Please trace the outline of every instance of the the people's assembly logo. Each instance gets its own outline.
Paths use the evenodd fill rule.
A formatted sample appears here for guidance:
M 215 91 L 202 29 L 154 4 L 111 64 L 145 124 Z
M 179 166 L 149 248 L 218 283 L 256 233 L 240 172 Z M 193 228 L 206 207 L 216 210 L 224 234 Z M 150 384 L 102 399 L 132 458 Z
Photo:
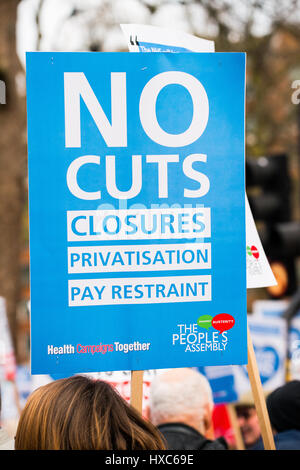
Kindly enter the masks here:
M 214 316 L 208 315 L 202 315 L 197 319 L 197 323 L 189 324 L 177 324 L 177 331 L 172 336 L 172 342 L 173 346 L 179 345 L 185 347 L 185 352 L 217 351 L 225 351 L 228 343 L 227 331 L 234 327 L 235 323 L 235 319 L 232 315 L 225 313 L 221 313 Z

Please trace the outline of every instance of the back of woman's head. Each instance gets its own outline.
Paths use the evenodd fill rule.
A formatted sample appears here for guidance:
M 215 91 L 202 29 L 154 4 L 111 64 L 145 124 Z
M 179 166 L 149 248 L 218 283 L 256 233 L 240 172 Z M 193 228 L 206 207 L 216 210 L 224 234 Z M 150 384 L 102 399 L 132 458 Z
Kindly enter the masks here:
M 84 376 L 74 376 L 69 378 L 57 380 L 39 388 L 30 396 L 20 417 L 15 440 L 15 449 L 20 450 L 142 450 L 157 450 L 165 448 L 161 435 L 151 423 L 144 420 L 137 411 L 128 404 L 111 385 L 103 381 L 93 380 Z

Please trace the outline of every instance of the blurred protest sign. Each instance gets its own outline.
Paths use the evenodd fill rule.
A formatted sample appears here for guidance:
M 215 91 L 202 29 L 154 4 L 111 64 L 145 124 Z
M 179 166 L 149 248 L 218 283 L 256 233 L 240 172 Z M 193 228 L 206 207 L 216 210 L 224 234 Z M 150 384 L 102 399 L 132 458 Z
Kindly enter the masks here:
M 238 401 L 239 397 L 239 393 L 236 382 L 235 373 L 236 368 L 233 366 L 221 366 L 217 367 L 211 366 L 205 366 L 203 367 L 198 367 L 199 371 L 205 375 L 209 381 L 212 389 L 214 402 L 216 404 L 223 404 Z
M 42 375 L 31 375 L 29 366 L 18 366 L 17 375 L 17 382 L 20 400 L 22 407 L 25 405 L 29 395 L 39 387 L 58 379 L 67 377 L 68 376 L 56 374 L 52 375 L 48 374 Z M 103 380 L 111 384 L 127 402 L 130 402 L 131 396 L 131 371 L 105 371 L 107 372 L 89 373 L 84 373 L 81 375 L 86 375 L 95 380 Z M 145 370 L 143 376 L 142 413 L 145 418 L 149 418 L 149 395 L 151 383 L 157 372 L 156 370 Z
M 289 320 L 286 319 L 285 314 L 290 306 L 290 300 L 284 299 L 286 300 L 260 300 L 253 303 L 253 312 L 257 318 L 257 316 L 268 317 L 272 323 L 274 317 L 276 321 L 277 317 L 285 326 L 286 332 L 285 336 L 286 342 L 286 380 L 300 380 L 300 311 L 294 317 Z
M 16 361 L 10 332 L 7 318 L 6 309 L 6 303 L 4 298 L 0 296 L 0 376 L 1 380 L 6 380 L 11 381 L 15 380 L 16 372 Z
M 257 300 L 253 302 L 252 307 L 253 314 L 255 318 L 259 316 L 266 317 L 282 317 L 289 304 L 289 300 Z
M 248 322 L 256 357 L 261 380 L 265 393 L 270 392 L 285 383 L 285 374 L 287 334 L 285 321 L 281 318 L 260 317 L 253 315 L 249 315 Z M 240 396 L 250 391 L 248 376 L 243 368 L 239 368 L 239 372 L 237 375 L 237 386 Z
M 290 323 L 289 332 L 288 357 L 289 355 L 289 369 L 290 379 L 295 380 L 300 380 L 300 314 L 299 314 L 293 318 Z
M 108 372 L 86 374 L 92 378 L 104 380 L 108 382 L 117 389 L 120 394 L 127 402 L 131 402 L 131 384 L 132 376 L 131 371 L 112 371 Z M 149 418 L 149 396 L 151 383 L 157 372 L 156 370 L 143 370 L 142 387 L 142 407 L 141 405 L 142 414 L 145 418 Z
M 1 397 L 2 405 L 1 420 L 6 423 L 12 420 L 17 419 L 21 408 L 20 405 L 19 396 L 16 383 L 16 374 L 17 368 L 15 355 L 6 312 L 6 300 L 2 297 L 0 297 L 0 369 Z
M 31 285 L 31 352 L 33 373 L 66 373 L 177 367 L 210 364 L 247 363 L 246 325 L 245 192 L 244 171 L 244 125 L 245 57 L 243 53 L 223 54 L 39 53 L 28 53 L 27 64 Z M 203 314 L 210 316 L 210 324 L 196 323 Z M 47 89 L 37 88 L 37 83 L 47 83 Z

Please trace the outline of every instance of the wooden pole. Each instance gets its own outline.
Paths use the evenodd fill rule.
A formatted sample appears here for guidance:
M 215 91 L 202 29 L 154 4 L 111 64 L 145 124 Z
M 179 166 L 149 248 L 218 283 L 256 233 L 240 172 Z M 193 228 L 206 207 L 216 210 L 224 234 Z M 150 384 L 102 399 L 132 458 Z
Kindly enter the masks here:
M 131 371 L 131 392 L 130 403 L 141 415 L 142 413 L 143 391 L 143 370 L 139 370 L 141 371 Z
M 276 450 L 271 426 L 267 409 L 265 399 L 258 369 L 255 355 L 251 337 L 250 332 L 248 326 L 248 366 L 247 368 L 252 391 L 253 397 L 260 426 L 261 432 L 262 437 L 265 450 Z
M 245 447 L 240 428 L 237 417 L 237 414 L 234 405 L 230 403 L 230 404 L 227 405 L 227 408 L 231 425 L 232 427 L 236 443 L 236 450 L 245 450 Z
M 22 411 L 22 408 L 20 402 L 18 388 L 15 380 L 14 378 L 13 383 L 14 394 L 15 402 L 18 412 L 19 417 Z

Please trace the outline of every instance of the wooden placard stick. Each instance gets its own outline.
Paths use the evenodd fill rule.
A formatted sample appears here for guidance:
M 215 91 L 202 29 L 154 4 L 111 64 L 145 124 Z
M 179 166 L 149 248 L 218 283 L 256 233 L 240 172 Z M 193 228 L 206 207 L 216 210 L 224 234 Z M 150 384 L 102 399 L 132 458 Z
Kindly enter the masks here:
M 22 412 L 22 408 L 20 402 L 19 393 L 16 381 L 14 378 L 13 382 L 14 396 L 16 405 L 18 412 L 19 417 L 21 413 Z
M 143 370 L 138 370 L 140 371 L 131 371 L 131 392 L 130 403 L 141 415 L 142 413 L 143 391 Z
M 245 450 L 245 447 L 240 428 L 238 421 L 237 414 L 235 408 L 233 404 L 229 403 L 227 406 L 230 422 L 232 427 L 236 443 L 236 450 Z
M 247 368 L 252 391 L 254 402 L 256 409 L 260 426 L 262 438 L 265 450 L 276 450 L 271 426 L 267 409 L 264 395 L 260 377 L 258 369 L 255 355 L 251 337 L 250 332 L 248 326 L 248 364 Z

